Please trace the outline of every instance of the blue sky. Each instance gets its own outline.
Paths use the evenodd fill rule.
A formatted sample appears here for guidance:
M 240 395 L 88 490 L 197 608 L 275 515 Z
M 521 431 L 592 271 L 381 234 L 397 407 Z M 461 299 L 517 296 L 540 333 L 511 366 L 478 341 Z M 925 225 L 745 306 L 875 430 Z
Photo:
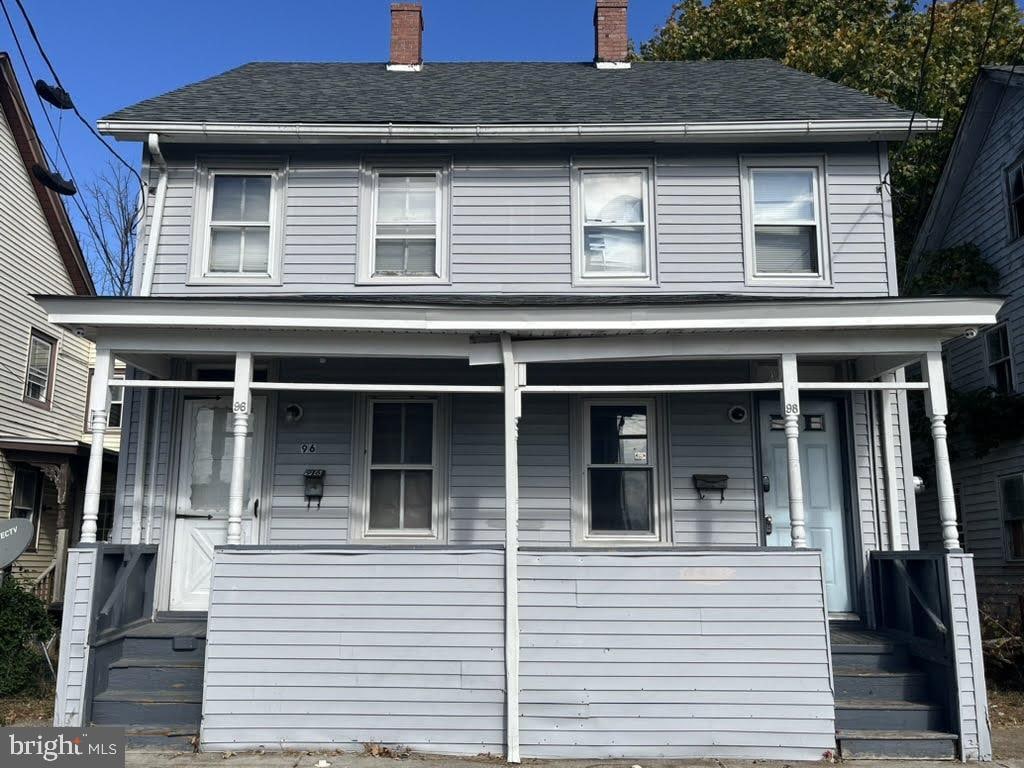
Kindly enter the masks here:
M 384 61 L 388 57 L 390 0 L 149 0 L 22 0 L 55 67 L 82 113 L 92 122 L 115 109 L 254 60 L 335 61 Z M 424 60 L 590 60 L 593 55 L 593 0 L 424 0 Z M 109 155 L 80 123 L 64 115 L 60 138 L 80 187 L 104 167 Z M 630 4 L 630 33 L 634 40 L 644 40 L 669 17 L 673 0 L 632 0 Z M 10 52 L 43 142 L 53 152 L 54 144 L 5 23 L 0 18 L 0 49 Z M 50 79 L 44 64 L 22 24 L 17 28 L 35 77 Z M 138 144 L 117 143 L 115 148 L 136 165 L 141 151 Z M 19 20 L 14 0 L 6 0 L 17 25 Z

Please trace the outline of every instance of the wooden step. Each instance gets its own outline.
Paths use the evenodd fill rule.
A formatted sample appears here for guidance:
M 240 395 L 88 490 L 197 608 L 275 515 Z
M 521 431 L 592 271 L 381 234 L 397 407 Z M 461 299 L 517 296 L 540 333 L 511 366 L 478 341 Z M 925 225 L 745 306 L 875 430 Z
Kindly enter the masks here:
M 958 738 L 956 734 L 939 731 L 901 731 L 845 729 L 837 731 L 837 743 L 840 757 L 844 759 L 921 759 L 952 760 L 956 759 Z

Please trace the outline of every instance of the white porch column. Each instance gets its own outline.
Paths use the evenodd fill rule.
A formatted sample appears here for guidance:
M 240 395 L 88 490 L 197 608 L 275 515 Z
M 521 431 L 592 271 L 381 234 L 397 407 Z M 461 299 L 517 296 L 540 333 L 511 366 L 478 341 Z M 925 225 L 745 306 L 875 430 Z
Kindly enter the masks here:
M 232 468 L 229 490 L 227 534 L 227 544 L 236 545 L 241 543 L 242 519 L 246 493 L 245 482 L 246 440 L 248 436 L 251 406 L 252 354 L 247 352 L 237 352 L 236 356 L 232 408 L 233 417 L 232 426 L 233 441 Z
M 940 519 L 944 546 L 947 550 L 960 550 L 960 545 L 957 524 L 957 514 L 947 441 L 947 431 L 945 421 L 948 410 L 941 353 L 937 351 L 927 353 L 922 366 L 928 386 L 925 394 L 926 410 L 931 423 L 935 469 L 936 486 Z
M 100 499 L 104 446 L 109 398 L 109 384 L 113 359 L 109 348 L 97 346 L 95 354 L 95 368 L 91 386 L 89 408 L 89 418 L 91 441 L 85 489 L 80 543 L 96 543 L 98 511 Z
M 879 392 L 881 440 L 883 463 L 890 550 L 903 550 L 902 533 L 899 508 L 899 490 L 897 482 L 893 409 L 895 390 L 883 390 Z M 882 377 L 883 381 L 895 381 L 895 374 L 887 374 Z
M 511 763 L 520 763 L 519 700 L 519 661 L 520 653 L 518 601 L 518 557 L 519 487 L 518 464 L 518 427 L 522 412 L 522 400 L 519 388 L 525 377 L 525 365 L 515 363 L 510 336 L 502 333 L 500 341 L 504 376 L 503 383 L 505 447 L 505 518 L 506 526 L 505 549 L 505 628 L 506 696 L 506 760 Z
M 800 408 L 796 354 L 783 354 L 780 363 L 783 385 L 782 400 L 787 451 L 789 506 L 792 547 L 797 548 L 806 548 L 807 544 L 799 442 L 800 426 Z

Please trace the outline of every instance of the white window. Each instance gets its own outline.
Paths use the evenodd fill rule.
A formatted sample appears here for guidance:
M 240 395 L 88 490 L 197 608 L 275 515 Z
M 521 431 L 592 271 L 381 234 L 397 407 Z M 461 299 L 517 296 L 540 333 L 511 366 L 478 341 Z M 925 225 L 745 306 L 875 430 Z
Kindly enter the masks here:
M 117 429 L 121 427 L 124 399 L 124 386 L 115 384 L 109 387 L 110 394 L 107 424 L 108 428 Z M 124 377 L 116 377 L 115 379 L 120 378 Z
M 743 207 L 745 264 L 748 281 L 753 283 L 786 284 L 827 283 L 829 279 L 829 256 L 824 193 L 824 164 L 822 159 L 748 157 L 741 160 L 742 203 Z
M 650 189 L 653 173 L 651 164 L 631 165 L 577 163 L 573 165 L 574 277 L 578 282 L 594 284 L 653 283 L 654 275 L 652 252 L 651 195 Z
M 579 453 L 580 457 L 580 475 L 574 495 L 579 513 L 575 522 L 577 542 L 582 544 L 621 543 L 649 544 L 665 541 L 667 536 L 665 492 L 662 486 L 662 451 L 656 399 L 638 400 L 584 400 L 582 404 Z
M 447 224 L 449 171 L 443 166 L 407 167 L 373 166 L 364 172 L 361 228 L 360 235 L 360 280 L 364 282 L 385 283 L 418 283 L 446 281 L 448 276 Z
M 362 474 L 362 515 L 353 538 L 362 540 L 443 539 L 446 491 L 442 468 L 445 464 L 444 423 L 444 407 L 442 399 L 413 399 L 369 398 L 363 410 L 366 421 L 364 450 L 365 464 Z
M 49 405 L 51 400 L 56 343 L 54 339 L 45 336 L 33 330 L 30 335 L 24 394 L 25 401 L 41 405 Z
M 1003 523 L 1005 554 L 1006 559 L 1011 560 L 1024 559 L 1024 474 L 1020 473 L 999 477 L 999 500 Z
M 29 520 L 36 529 L 36 540 L 38 540 L 38 533 L 39 513 L 42 491 L 41 473 L 35 469 L 19 467 L 15 469 L 14 481 L 12 495 L 11 517 Z
M 993 328 L 985 333 L 985 338 L 990 387 L 997 392 L 1005 394 L 1012 393 L 1014 389 L 1012 358 L 1007 327 L 1005 323 Z
M 1011 238 L 1014 239 L 1024 236 L 1024 160 L 1020 160 L 1007 171 L 1007 185 Z
M 249 282 L 264 283 L 278 281 L 282 231 L 280 208 L 283 202 L 284 166 L 246 165 L 235 167 L 203 167 L 197 187 L 197 216 L 192 277 L 195 281 L 223 283 Z

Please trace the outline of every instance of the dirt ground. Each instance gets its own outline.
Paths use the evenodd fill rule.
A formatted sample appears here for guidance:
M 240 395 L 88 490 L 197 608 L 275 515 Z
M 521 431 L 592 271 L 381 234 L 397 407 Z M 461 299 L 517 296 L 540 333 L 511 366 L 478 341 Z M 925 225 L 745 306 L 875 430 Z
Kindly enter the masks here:
M 54 702 L 53 691 L 44 695 L 31 697 L 0 698 L 0 727 L 18 726 L 27 727 L 42 725 L 52 725 Z

